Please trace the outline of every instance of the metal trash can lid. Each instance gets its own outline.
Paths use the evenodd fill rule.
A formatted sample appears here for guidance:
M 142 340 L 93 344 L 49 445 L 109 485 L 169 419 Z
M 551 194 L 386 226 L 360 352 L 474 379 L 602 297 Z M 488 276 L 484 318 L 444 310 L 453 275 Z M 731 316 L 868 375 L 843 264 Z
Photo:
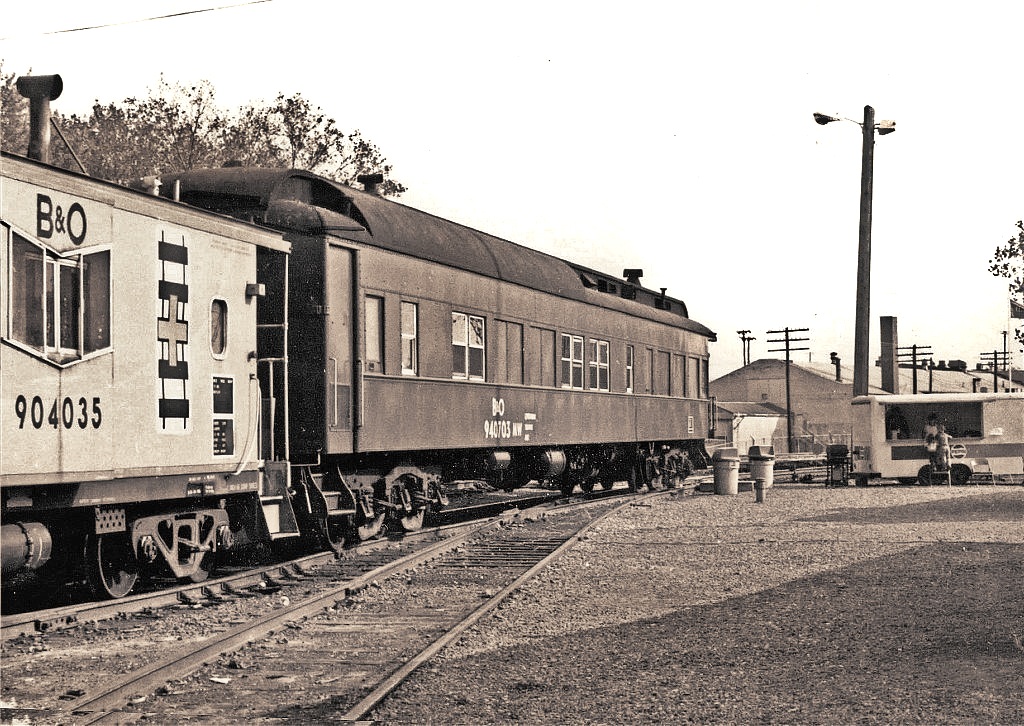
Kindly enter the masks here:
M 716 450 L 712 453 L 712 460 L 715 461 L 729 460 L 730 461 L 734 460 L 738 461 L 740 457 L 739 458 L 738 448 L 732 447 L 723 447 Z

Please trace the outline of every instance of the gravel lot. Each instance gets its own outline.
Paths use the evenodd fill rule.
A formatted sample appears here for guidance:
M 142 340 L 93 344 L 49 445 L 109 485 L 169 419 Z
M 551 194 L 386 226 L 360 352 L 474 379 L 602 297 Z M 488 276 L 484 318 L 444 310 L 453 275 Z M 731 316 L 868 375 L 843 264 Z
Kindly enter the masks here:
M 385 701 L 373 716 L 383 723 L 780 723 L 803 724 L 887 723 L 1024 724 L 1024 488 L 1018 486 L 825 488 L 820 485 L 777 484 L 758 505 L 750 491 L 732 497 L 676 492 L 628 510 L 599 525 L 583 543 Z

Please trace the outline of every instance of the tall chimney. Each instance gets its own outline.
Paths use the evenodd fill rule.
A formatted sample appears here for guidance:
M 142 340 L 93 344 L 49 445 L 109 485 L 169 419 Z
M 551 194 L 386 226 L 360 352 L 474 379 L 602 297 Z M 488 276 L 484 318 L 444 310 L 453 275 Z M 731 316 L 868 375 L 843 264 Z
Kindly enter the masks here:
M 895 394 L 899 394 L 897 320 L 894 316 L 880 316 L 881 340 L 881 373 L 883 390 Z
M 50 162 L 50 101 L 59 97 L 64 89 L 60 75 L 47 75 L 45 76 L 22 76 L 17 79 L 16 86 L 21 95 L 30 100 L 30 137 L 28 151 L 29 158 L 46 163 Z

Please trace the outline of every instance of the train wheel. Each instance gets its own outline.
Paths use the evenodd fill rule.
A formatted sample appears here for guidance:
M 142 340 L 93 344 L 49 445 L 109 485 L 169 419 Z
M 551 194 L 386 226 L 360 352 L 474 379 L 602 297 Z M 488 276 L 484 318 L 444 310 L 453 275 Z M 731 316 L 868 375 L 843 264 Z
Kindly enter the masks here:
M 582 491 L 586 493 L 590 493 L 594 491 L 595 485 L 595 480 L 589 479 L 580 483 L 580 487 Z
M 363 524 L 357 527 L 357 534 L 360 540 L 367 540 L 377 536 L 381 530 L 385 520 L 385 514 L 383 512 L 368 520 Z
M 346 543 L 346 534 L 351 528 L 349 517 L 338 517 L 328 516 L 324 525 L 323 538 L 330 549 L 336 553 L 342 552 Z
M 570 496 L 575 488 L 576 481 L 565 472 L 558 480 L 558 485 L 561 492 L 564 496 Z
M 416 531 L 422 528 L 425 513 L 425 509 L 421 509 L 415 513 L 405 516 L 399 518 L 399 523 L 403 531 L 409 532 Z
M 195 572 L 188 576 L 189 580 L 195 583 L 203 582 L 208 579 L 214 567 L 216 555 L 212 552 L 205 552 L 198 564 Z
M 642 484 L 640 464 L 635 462 L 630 465 L 625 473 L 627 486 L 630 492 L 636 492 Z
M 132 590 L 138 578 L 139 567 L 128 533 L 111 533 L 101 535 L 93 534 L 87 535 L 85 542 L 85 566 L 90 588 L 98 596 L 113 599 L 124 597 Z

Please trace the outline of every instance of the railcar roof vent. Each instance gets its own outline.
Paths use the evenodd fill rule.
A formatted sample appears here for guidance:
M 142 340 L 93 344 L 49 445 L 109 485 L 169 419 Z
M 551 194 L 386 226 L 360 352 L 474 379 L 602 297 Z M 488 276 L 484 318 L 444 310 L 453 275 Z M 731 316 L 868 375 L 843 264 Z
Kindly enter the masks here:
M 623 270 L 623 277 L 625 278 L 626 282 L 634 286 L 640 286 L 640 278 L 642 278 L 644 274 L 644 270 L 637 268 L 628 268 Z
M 382 184 L 384 181 L 384 177 L 382 173 L 375 173 L 373 174 L 364 174 L 357 176 L 357 181 L 363 185 L 364 189 L 367 193 L 376 194 L 378 185 Z

